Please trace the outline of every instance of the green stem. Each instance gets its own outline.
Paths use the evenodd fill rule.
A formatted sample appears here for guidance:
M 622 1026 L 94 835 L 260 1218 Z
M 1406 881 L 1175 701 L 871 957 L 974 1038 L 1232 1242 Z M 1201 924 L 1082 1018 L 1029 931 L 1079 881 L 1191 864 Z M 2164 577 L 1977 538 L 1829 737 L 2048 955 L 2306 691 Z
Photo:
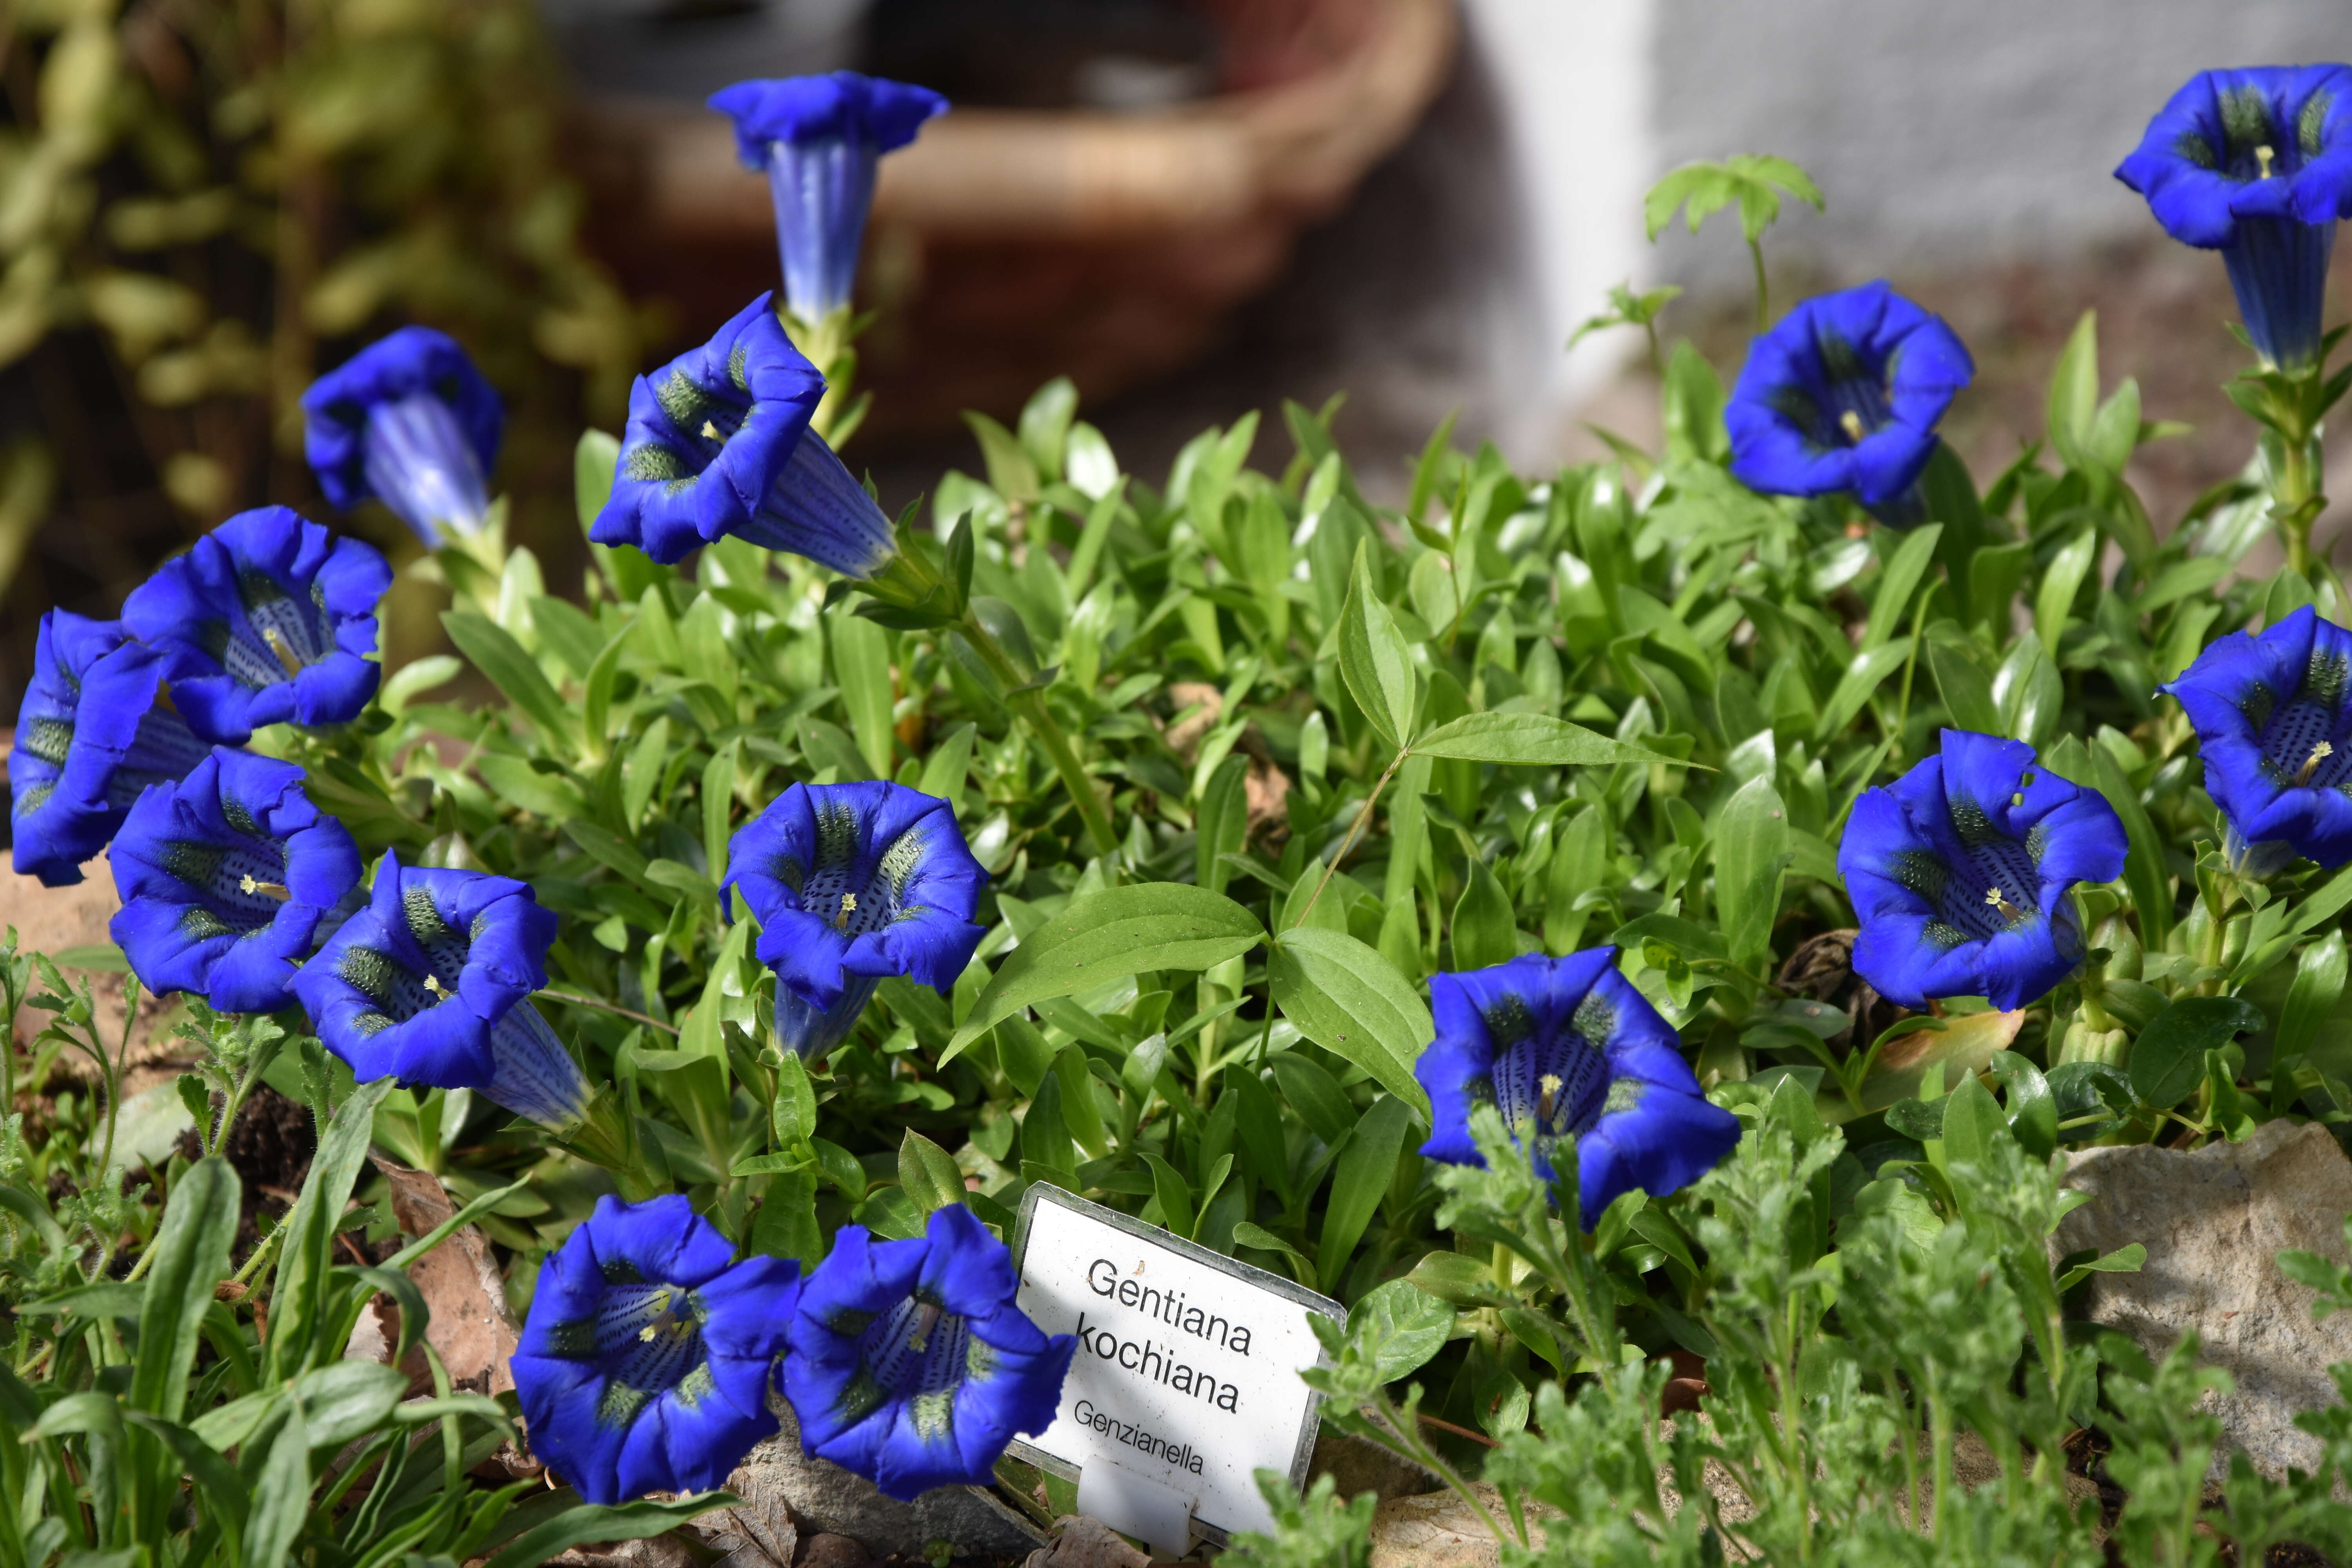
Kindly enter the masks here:
M 1766 331 L 1769 323 L 1769 293 L 1765 266 L 1759 241 L 1751 238 L 1748 243 L 1750 253 L 1756 287 L 1756 331 L 1759 336 Z
M 1322 875 L 1308 902 L 1292 926 L 1303 925 L 1336 872 L 1338 865 L 1347 857 L 1370 824 L 1377 801 L 1394 774 L 1410 754 L 1409 748 L 1400 748 L 1373 786 L 1339 849 L 1324 866 Z
M 1051 714 L 1043 690 L 1028 684 L 1032 677 L 1018 667 L 977 616 L 968 609 L 953 628 L 962 636 L 1004 688 L 1007 706 L 1024 721 L 1045 750 L 1080 815 L 1094 853 L 1104 857 L 1116 853 L 1119 844 L 1107 808 L 1069 738 Z
M 2288 567 L 2307 580 L 2311 577 L 2312 562 L 2309 537 L 2315 510 L 2308 504 L 2316 492 L 2311 444 L 2298 433 L 2281 441 L 2282 459 L 2274 488 L 2274 510 L 2280 521 Z

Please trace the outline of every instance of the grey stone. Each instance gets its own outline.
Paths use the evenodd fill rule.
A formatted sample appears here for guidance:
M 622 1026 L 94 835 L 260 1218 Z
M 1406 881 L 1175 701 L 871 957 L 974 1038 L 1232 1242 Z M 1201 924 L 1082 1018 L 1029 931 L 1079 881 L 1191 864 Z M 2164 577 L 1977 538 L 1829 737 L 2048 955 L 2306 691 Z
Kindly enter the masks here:
M 800 1556 L 793 1562 L 793 1568 L 861 1568 L 872 1559 L 872 1554 L 861 1542 L 837 1533 L 820 1532 L 810 1535 L 803 1543 Z
M 2352 1312 L 2315 1323 L 2309 1311 L 2315 1292 L 2281 1274 L 2274 1260 L 2280 1250 L 2304 1248 L 2344 1263 L 2343 1220 L 2352 1206 L 2352 1163 L 2323 1126 L 2265 1122 L 2242 1144 L 2218 1143 L 2190 1153 L 2137 1145 L 2093 1149 L 2071 1156 L 2063 1183 L 2092 1198 L 2063 1221 L 2052 1240 L 2053 1258 L 2085 1248 L 2104 1254 L 2137 1241 L 2148 1250 L 2140 1273 L 2095 1273 L 2087 1287 L 2092 1321 L 2128 1334 L 2151 1356 L 2161 1357 L 2191 1328 L 2198 1332 L 2203 1361 L 2232 1374 L 2234 1392 L 2207 1398 L 2224 1432 L 2211 1474 L 2225 1474 L 2228 1449 L 2242 1450 L 2263 1475 L 2279 1479 L 2288 1466 L 2315 1468 L 2321 1443 L 2292 1424 L 2296 1414 L 2334 1405 L 2337 1396 L 2326 1366 L 2352 1359 Z
M 1152 1568 L 1153 1558 L 1129 1542 L 1100 1521 L 1087 1515 L 1070 1515 L 1056 1521 L 1059 1536 L 1051 1548 L 1042 1548 L 1031 1554 L 1023 1568 Z
M 780 1421 L 780 1431 L 753 1448 L 730 1478 L 728 1485 L 754 1516 L 781 1508 L 804 1531 L 853 1537 L 875 1554 L 919 1553 L 933 1541 L 946 1540 L 966 1554 L 1026 1554 L 1046 1540 L 1041 1531 L 983 1489 L 960 1486 L 937 1488 L 904 1503 L 886 1496 L 872 1483 L 825 1460 L 803 1454 L 797 1425 L 789 1405 L 772 1393 L 771 1407 Z

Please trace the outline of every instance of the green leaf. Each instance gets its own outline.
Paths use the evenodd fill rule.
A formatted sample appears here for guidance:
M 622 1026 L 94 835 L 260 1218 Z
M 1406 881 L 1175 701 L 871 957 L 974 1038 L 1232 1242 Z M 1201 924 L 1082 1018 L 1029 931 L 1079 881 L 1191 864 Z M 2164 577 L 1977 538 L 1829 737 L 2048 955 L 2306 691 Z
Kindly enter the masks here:
M 1311 1263 L 1290 1244 L 1250 1220 L 1237 1220 L 1231 1237 L 1235 1245 L 1282 1254 L 1290 1259 L 1300 1280 L 1312 1286 L 1317 1277 Z
M 2059 1117 L 2054 1096 L 2042 1072 L 2030 1059 L 2004 1049 L 1993 1054 L 1990 1066 L 1995 1076 L 2006 1089 L 2006 1115 L 2010 1130 L 2028 1153 L 2045 1161 L 2056 1147 Z
M 224 1279 L 239 1221 L 241 1184 L 226 1161 L 216 1156 L 200 1160 L 173 1184 L 159 1231 L 150 1245 L 146 1294 L 140 1317 L 138 1350 L 128 1398 L 131 1406 L 176 1423 L 185 1404 L 187 1377 L 215 1283 Z
M 394 1085 L 387 1077 L 360 1087 L 331 1116 L 293 1210 L 285 1220 L 271 1297 L 272 1317 L 278 1329 L 268 1342 L 269 1375 L 277 1380 L 295 1375 L 310 1364 L 315 1353 L 339 1358 L 343 1345 L 314 1346 L 313 1338 L 328 1317 L 320 1301 L 331 1264 L 334 1232 L 367 1155 L 377 1106 Z
M 1038 499 L 1042 484 L 1037 467 L 1019 439 L 991 416 L 968 409 L 962 416 L 980 443 L 991 486 L 1006 502 L 1024 503 Z
M 1128 975 L 1153 970 L 1202 971 L 1249 951 L 1264 940 L 1264 930 L 1246 908 L 1212 890 L 1180 883 L 1146 883 L 1084 894 L 1012 950 L 940 1059 L 943 1066 L 1001 1020 L 1041 999 L 1066 996 Z
M 566 748 L 576 743 L 577 731 L 570 712 L 537 663 L 506 630 L 478 613 L 467 609 L 444 612 L 440 620 L 454 644 L 549 742 Z
M 2282 1071 L 2310 1050 L 2343 994 L 2347 983 L 2347 955 L 2346 938 L 2341 930 L 2331 930 L 2319 941 L 2306 947 L 2299 956 L 2296 972 L 2291 984 L 2273 1045 L 2273 1072 Z
M 890 670 L 890 635 L 885 628 L 842 608 L 827 616 L 835 673 L 859 750 L 875 778 L 889 779 L 894 752 L 893 711 L 895 698 Z
M 1331 1074 L 1298 1052 L 1277 1052 L 1268 1058 L 1266 1067 L 1272 1073 L 1284 1103 L 1296 1119 L 1327 1145 L 1338 1148 L 1355 1128 L 1358 1117 L 1354 1107 Z
M 620 451 L 620 442 L 609 433 L 593 428 L 583 431 L 574 448 L 575 516 L 583 534 L 590 530 L 608 500 L 614 481 Z
M 1109 1131 L 1103 1121 L 1087 1056 L 1082 1045 L 1074 1042 L 1063 1048 L 1055 1058 L 1053 1071 L 1061 1087 L 1062 1120 L 1074 1140 L 1090 1158 L 1106 1158 L 1113 1147 Z
M 1455 1323 L 1455 1310 L 1434 1295 L 1404 1279 L 1393 1279 L 1373 1288 L 1350 1309 L 1347 1322 L 1349 1335 L 1355 1347 L 1376 1365 L 1381 1382 L 1391 1383 L 1412 1374 L 1435 1357 L 1450 1338 Z
M 932 745 L 917 786 L 919 793 L 947 800 L 961 820 L 964 811 L 964 796 L 977 729 L 973 723 L 968 721 L 959 725 Z
M 1927 648 L 1929 665 L 1943 701 L 1955 727 L 1981 733 L 1999 733 L 2001 727 L 2000 714 L 1992 699 L 1990 679 L 1975 663 L 1955 647 L 1931 641 Z
M 1344 933 L 1301 926 L 1283 933 L 1269 963 L 1269 983 L 1277 1007 L 1309 1038 L 1364 1069 L 1389 1092 L 1411 1105 L 1425 1124 L 1429 1114 L 1427 1096 L 1412 1074 L 1412 1064 L 1434 1037 L 1430 1014 L 1412 985 L 1377 951 Z
M 703 770 L 700 796 L 704 846 L 709 881 L 723 882 L 727 869 L 732 795 L 737 776 L 741 741 L 734 739 L 718 747 Z
M 1687 767 L 1689 763 L 1606 737 L 1544 713 L 1511 712 L 1471 712 L 1444 724 L 1413 741 L 1412 754 L 1472 762 L 1548 766 L 1601 765 L 1633 763 Z
M 1177 1235 L 1189 1235 L 1194 1226 L 1195 1210 L 1191 1186 L 1181 1173 L 1164 1157 L 1147 1151 L 1142 1156 L 1152 1175 L 1155 1194 L 1160 1206 L 1163 1226 Z
M 639 1540 L 662 1535 L 706 1511 L 737 1504 L 740 1500 L 726 1491 L 709 1491 L 670 1501 L 640 1500 L 618 1505 L 584 1505 L 569 1509 L 560 1515 L 524 1532 L 484 1564 L 484 1568 L 534 1568 L 577 1545 L 592 1542 Z M 256 1563 L 278 1559 L 255 1557 Z
M 1359 544 L 1342 616 L 1339 638 L 1339 665 L 1344 684 L 1377 731 L 1391 745 L 1402 749 L 1411 738 L 1417 703 L 1414 671 L 1409 647 L 1389 608 L 1373 585 L 1368 563 L 1369 541 Z
M 1730 955 L 1736 963 L 1769 953 L 1787 865 L 1790 858 L 1786 809 L 1769 777 L 1759 776 L 1739 788 L 1727 804 L 1715 829 L 1716 896 Z
M 2070 468 L 2082 468 L 2091 467 L 2090 444 L 2098 408 L 2098 360 L 2096 311 L 2085 310 L 2053 367 L 2047 400 L 2047 423 L 2051 442 Z
M 2095 530 L 2085 528 L 2058 552 L 2044 571 L 2036 595 L 2035 630 L 2045 650 L 2059 649 L 2075 596 L 2095 562 L 2101 538 Z
M 2056 1289 L 2062 1293 L 2071 1289 L 2092 1272 L 2137 1273 L 2146 1261 L 2147 1248 L 2143 1243 L 2132 1242 L 2112 1252 L 2066 1268 L 2056 1280 Z
M 1946 1099 L 1941 1131 L 1947 1161 L 1981 1164 L 1989 1156 L 1996 1140 L 2009 1135 L 2007 1122 L 1996 1100 L 1977 1077 L 1972 1074 L 1962 1077 L 1958 1087 Z
M 2125 827 L 2128 845 L 2125 880 L 2132 893 L 2144 948 L 2154 952 L 2164 950 L 2173 925 L 2170 873 L 2165 862 L 2163 844 L 2138 795 L 2110 750 L 2105 744 L 2091 746 L 2094 778 L 2095 786 L 2116 812 Z
M 1041 386 L 1024 407 L 1018 422 L 1020 442 L 1042 475 L 1050 481 L 1062 479 L 1068 436 L 1078 405 L 1078 393 L 1067 376 L 1058 376 Z
M 1995 1053 L 2009 1048 L 2026 1018 L 2025 1009 L 2006 1013 L 1989 1012 L 1944 1020 L 1906 1021 L 1918 1025 L 1880 1045 L 1872 1068 L 1859 1089 L 1864 1112 L 1883 1110 L 1900 1100 L 1914 1100 L 1928 1069 L 1941 1068 L 1944 1083 L 1955 1082 L 1959 1075 L 1979 1073 L 1990 1065 Z
M 1195 852 L 1196 884 L 1213 892 L 1223 894 L 1234 872 L 1223 858 L 1242 851 L 1245 846 L 1247 827 L 1246 782 L 1250 759 L 1234 752 L 1217 766 L 1202 794 L 1195 819 L 1196 846 Z
M 1318 1276 L 1328 1280 L 1338 1280 L 1389 1187 L 1412 1120 L 1412 1108 L 1392 1096 L 1382 1096 L 1358 1120 L 1353 1136 L 1337 1163 L 1318 1250 Z
M 771 1109 L 771 1126 L 776 1142 L 788 1150 L 816 1136 L 818 1106 L 807 1070 L 797 1052 L 784 1051 L 776 1066 L 776 1091 Z
M 523 757 L 499 753 L 484 753 L 475 758 L 475 770 L 496 795 L 510 805 L 556 824 L 586 818 L 590 810 L 580 790 L 561 775 L 542 773 Z
M 1912 652 L 1916 639 L 1909 637 L 1857 652 L 1849 662 L 1815 726 L 1816 738 L 1824 742 L 1843 731 L 1888 678 L 1902 667 Z
M 962 1174 L 952 1157 L 945 1150 L 910 1128 L 904 1134 L 898 1157 L 900 1184 L 924 1215 L 962 1201 L 965 1192 Z
M 1942 523 L 1931 523 L 1906 533 L 1884 569 L 1861 646 L 1865 649 L 1885 644 L 1894 636 L 1916 590 L 1932 563 L 1944 531 Z
M 1457 972 L 1481 969 L 1506 963 L 1518 954 L 1517 934 L 1511 903 L 1494 875 L 1483 860 L 1473 858 L 1452 919 L 1453 966 Z
M 2236 996 L 2188 996 L 2175 999 L 2139 1035 L 2133 1045 L 2128 1068 L 2133 1090 L 2143 1103 L 2159 1110 L 2171 1108 L 2196 1088 L 2205 1073 L 2205 1052 L 2227 1045 L 2238 1032 L 2260 1032 L 2269 1022 L 2260 1009 Z
M 247 1561 L 257 1563 L 290 1563 L 310 1510 L 311 1482 L 309 1459 L 310 1441 L 304 1414 L 299 1400 L 288 1400 L 283 1422 L 267 1448 L 254 1486 L 246 1537 Z

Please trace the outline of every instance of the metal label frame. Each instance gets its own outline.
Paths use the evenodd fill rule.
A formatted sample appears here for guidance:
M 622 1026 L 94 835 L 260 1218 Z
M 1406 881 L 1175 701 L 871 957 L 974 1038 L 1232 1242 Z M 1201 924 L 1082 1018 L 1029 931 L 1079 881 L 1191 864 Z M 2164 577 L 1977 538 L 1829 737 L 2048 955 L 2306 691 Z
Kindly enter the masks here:
M 1269 1270 L 1244 1262 L 1048 1184 L 1037 1183 L 1025 1189 L 1017 1215 L 1012 1250 L 1017 1278 L 1024 1263 L 1034 1210 L 1048 1201 L 1253 1287 L 1268 1292 L 1343 1325 L 1348 1315 L 1342 1304 Z M 1309 1388 L 1307 1405 L 1288 1473 L 1292 1488 L 1303 1491 L 1319 1427 L 1320 1394 Z M 1016 1437 L 1008 1444 L 1008 1451 L 1034 1467 L 1074 1482 L 1082 1468 Z M 1226 1529 L 1202 1519 L 1196 1512 L 1191 1523 L 1194 1533 L 1222 1549 L 1230 1544 Z M 1317 1366 L 1330 1367 L 1328 1355 L 1318 1353 Z

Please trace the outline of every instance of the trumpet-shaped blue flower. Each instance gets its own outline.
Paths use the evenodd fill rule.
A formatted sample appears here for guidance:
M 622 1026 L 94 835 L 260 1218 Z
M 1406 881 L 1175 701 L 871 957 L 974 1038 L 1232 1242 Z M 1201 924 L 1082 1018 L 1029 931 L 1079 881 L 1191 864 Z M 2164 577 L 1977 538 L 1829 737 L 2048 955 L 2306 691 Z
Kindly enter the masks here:
M 1973 379 L 1973 360 L 1949 326 L 1880 281 L 1807 300 L 1755 341 L 1723 415 L 1734 453 L 1729 471 L 1756 491 L 1804 496 L 1852 491 L 1865 507 L 1904 510 L 1937 445 L 1936 427 L 1956 395 Z
M 769 174 L 788 302 L 801 319 L 813 324 L 849 303 L 879 156 L 911 142 L 923 122 L 946 110 L 948 101 L 930 89 L 844 70 L 826 75 L 740 81 L 710 97 L 708 107 L 731 116 L 743 164 Z
M 2179 242 L 2221 252 L 2250 340 L 2266 363 L 2293 371 L 2316 363 L 2320 348 L 2324 287 L 2337 221 L 2352 214 L 2352 66 L 2322 65 L 2205 71 L 2189 80 L 2151 121 L 2140 146 L 2116 168 L 2116 178 L 2146 196 L 2163 228 Z
M 820 1058 L 849 1032 L 883 975 L 903 975 L 947 994 L 965 969 L 984 931 L 972 921 L 986 874 L 971 853 L 947 802 L 888 782 L 864 782 L 830 785 L 794 784 L 732 837 L 724 887 L 739 889 L 761 927 L 756 954 L 777 973 L 777 1031 L 801 1056 Z
M 1604 945 L 1556 959 L 1530 954 L 1491 968 L 1430 978 L 1435 1038 L 1415 1063 L 1415 1074 L 1431 1097 L 1433 1133 L 1421 1152 L 1454 1164 L 1484 1164 L 1469 1128 L 1470 1112 L 1480 1103 L 1493 1104 L 1543 1179 L 1553 1178 L 1552 1153 L 1560 1139 L 1575 1136 L 1581 1223 L 1590 1230 L 1613 1199 L 1635 1187 L 1661 1197 L 1696 1180 L 1736 1144 L 1741 1132 L 1735 1116 L 1706 1100 L 1673 1028 L 1615 967 L 1618 948 Z
M 591 531 L 596 543 L 635 545 L 658 563 L 672 563 L 705 543 L 732 534 L 763 547 L 799 554 L 855 579 L 874 576 L 897 552 L 892 522 L 808 423 L 825 388 L 822 375 L 789 340 L 765 293 L 725 325 L 713 339 L 635 384 L 614 487 Z
M 293 986 L 322 1044 L 347 1062 L 362 1083 L 388 1076 L 408 1085 L 478 1089 L 509 1110 L 560 1132 L 574 1129 L 586 1119 L 590 1089 L 577 1064 L 528 999 L 546 983 L 545 958 L 558 921 L 519 880 L 467 870 L 404 868 L 389 851 L 376 866 L 371 902 L 345 921 L 296 976 Z
M 799 1424 L 803 1449 L 871 1479 L 887 1495 L 904 1500 L 945 1484 L 987 1485 L 994 1462 L 1013 1435 L 1042 1433 L 1052 1422 L 1076 1342 L 1073 1335 L 1045 1336 L 1014 1303 L 1019 1281 L 1009 1253 L 962 1205 L 934 1210 L 922 1237 L 877 1242 L 862 1226 L 843 1226 L 831 1253 L 804 1283 L 790 1328 L 782 1384 Z
M 184 671 L 173 682 L 173 703 L 200 739 L 239 745 L 259 726 L 283 721 L 313 727 L 347 722 L 362 712 L 378 686 L 376 606 L 390 585 L 391 571 L 377 551 L 355 538 L 331 542 L 327 530 L 282 507 L 268 507 L 235 515 L 199 540 L 189 552 L 166 563 L 125 601 L 122 620 L 133 637 L 174 654 Z
M 695 1215 L 686 1197 L 671 1194 L 632 1207 L 607 1194 L 542 1268 L 511 1369 L 534 1452 L 589 1501 L 611 1506 L 655 1491 L 698 1491 L 719 1487 L 754 1444 L 779 1429 L 765 1398 L 803 1282 L 795 1261 L 761 1256 L 733 1263 L 733 1247 L 715 1226 Z
M 2258 635 L 2239 631 L 2214 641 L 2177 679 L 2159 689 L 2178 698 L 2198 733 L 2208 790 L 2228 823 L 2232 859 L 2252 875 L 2275 870 L 2297 854 L 2330 869 L 2352 860 L 2352 634 L 2305 606 Z
M 499 399 L 456 340 L 434 329 L 410 325 L 389 334 L 313 383 L 304 395 L 307 458 L 331 503 L 345 510 L 372 497 L 383 501 L 430 549 L 442 546 L 450 533 L 467 536 L 481 530 L 489 512 L 487 481 L 499 448 L 504 417 Z
M 221 746 L 175 785 L 152 785 L 132 806 L 109 857 L 123 907 L 110 919 L 110 934 L 151 993 L 190 992 L 222 1012 L 273 1012 L 291 1005 L 296 968 L 313 950 L 324 926 L 355 909 L 362 863 L 351 836 L 339 821 L 318 811 L 303 791 L 303 771 L 289 763 Z
M 2014 1009 L 2042 996 L 2074 969 L 2084 954 L 2083 935 L 2071 891 L 2078 882 L 2108 882 L 2123 873 L 2127 844 L 2121 820 L 2103 795 L 2041 768 L 2030 746 L 1998 737 L 1946 729 L 1939 755 L 1924 760 L 1891 786 L 1866 790 L 1854 806 L 1839 846 L 1838 865 L 1860 922 L 1853 967 L 1886 999 L 1915 1009 L 1936 998 L 1982 994 L 2001 1009 Z
M 22 700 L 8 766 L 14 868 L 54 888 L 81 882 L 80 865 L 106 847 L 142 793 L 151 785 L 177 782 L 206 757 L 208 749 L 171 706 L 166 682 L 183 669 L 176 655 L 131 640 L 120 622 L 99 622 L 60 609 L 45 614 L 37 633 L 33 673 Z

